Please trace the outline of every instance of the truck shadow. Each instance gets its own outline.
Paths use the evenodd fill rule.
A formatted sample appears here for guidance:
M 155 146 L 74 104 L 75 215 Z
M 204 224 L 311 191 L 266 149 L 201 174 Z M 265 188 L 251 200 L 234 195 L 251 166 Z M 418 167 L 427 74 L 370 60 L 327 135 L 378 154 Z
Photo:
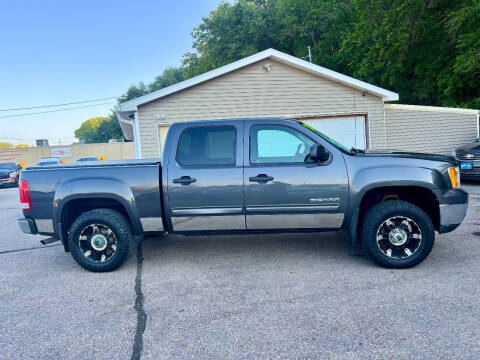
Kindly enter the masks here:
M 205 261 L 227 261 L 234 260 L 245 261 L 250 258 L 264 262 L 276 262 L 284 260 L 291 260 L 296 257 L 300 262 L 303 257 L 308 260 L 340 262 L 371 265 L 363 254 L 352 248 L 347 233 L 343 232 L 324 232 L 320 233 L 293 233 L 271 234 L 228 235 L 194 236 L 170 235 L 163 237 L 147 237 L 143 239 L 143 255 L 149 262 L 172 261 L 178 260 Z

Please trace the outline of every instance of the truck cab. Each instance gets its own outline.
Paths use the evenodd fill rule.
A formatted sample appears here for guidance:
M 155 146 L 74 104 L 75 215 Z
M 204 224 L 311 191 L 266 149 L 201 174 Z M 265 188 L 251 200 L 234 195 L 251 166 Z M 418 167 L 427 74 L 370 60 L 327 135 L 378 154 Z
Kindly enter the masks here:
M 167 193 L 166 207 L 170 212 L 168 228 L 174 232 L 208 231 L 287 230 L 334 229 L 341 228 L 348 208 L 348 176 L 341 150 L 331 144 L 297 122 L 265 119 L 240 121 L 215 121 L 175 124 L 171 126 L 162 161 Z M 320 145 L 326 157 L 321 161 L 311 160 L 310 149 Z

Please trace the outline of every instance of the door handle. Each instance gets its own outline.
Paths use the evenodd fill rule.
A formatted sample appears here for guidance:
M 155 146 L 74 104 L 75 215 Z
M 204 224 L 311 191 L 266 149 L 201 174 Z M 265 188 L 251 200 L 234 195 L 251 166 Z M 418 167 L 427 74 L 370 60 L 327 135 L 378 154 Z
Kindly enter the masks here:
M 182 176 L 182 177 L 174 179 L 173 178 L 173 183 L 185 185 L 188 185 L 194 182 L 196 182 L 196 179 L 189 176 Z
M 250 177 L 249 180 L 251 182 L 266 183 L 270 181 L 274 180 L 274 178 L 265 174 L 260 174 L 255 177 Z

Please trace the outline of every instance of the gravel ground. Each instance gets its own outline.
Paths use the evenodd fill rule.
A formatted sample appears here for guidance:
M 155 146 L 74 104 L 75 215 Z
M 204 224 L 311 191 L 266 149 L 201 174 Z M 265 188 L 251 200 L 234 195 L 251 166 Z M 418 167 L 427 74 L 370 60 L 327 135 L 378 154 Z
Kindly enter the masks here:
M 20 214 L 17 189 L 0 189 L 0 359 L 54 358 L 125 359 L 383 359 L 478 359 L 480 351 L 480 246 L 480 186 L 470 182 L 463 187 L 470 193 L 470 205 L 466 220 L 456 232 L 437 236 L 437 242 L 430 256 L 416 268 L 404 270 L 386 270 L 375 266 L 362 256 L 354 256 L 345 234 L 339 233 L 194 237 L 172 236 L 145 239 L 141 251 L 117 271 L 107 274 L 95 274 L 82 270 L 57 242 L 43 247 L 39 236 L 22 235 L 15 221 Z

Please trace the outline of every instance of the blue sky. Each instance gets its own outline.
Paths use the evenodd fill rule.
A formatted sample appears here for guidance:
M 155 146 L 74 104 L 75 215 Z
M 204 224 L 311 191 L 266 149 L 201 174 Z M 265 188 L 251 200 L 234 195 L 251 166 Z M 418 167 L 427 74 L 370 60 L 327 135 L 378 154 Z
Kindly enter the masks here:
M 109 1 L 100 0 L 14 1 L 2 0 L 1 4 L 0 21 L 1 50 L 0 55 L 0 109 L 64 103 L 116 96 L 124 92 L 130 84 L 142 81 L 149 82 L 167 66 L 180 64 L 183 53 L 191 50 L 193 27 L 201 22 L 201 18 L 217 7 L 221 0 L 189 0 Z M 92 117 L 107 115 L 114 104 L 105 105 L 69 111 L 21 117 L 1 118 L 18 112 L 0 112 L 0 142 L 31 143 L 36 138 L 62 138 L 62 143 L 72 142 L 73 132 L 85 120 Z M 21 110 L 21 113 L 34 112 L 50 109 Z

